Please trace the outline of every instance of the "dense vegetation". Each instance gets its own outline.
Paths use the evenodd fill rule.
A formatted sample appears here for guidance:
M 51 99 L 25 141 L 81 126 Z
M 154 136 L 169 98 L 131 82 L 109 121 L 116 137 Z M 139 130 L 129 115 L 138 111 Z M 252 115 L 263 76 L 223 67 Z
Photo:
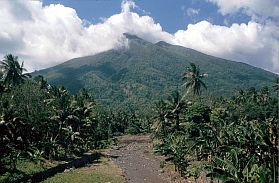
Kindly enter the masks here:
M 18 161 L 24 160 L 39 163 L 45 160 L 65 160 L 79 156 L 85 152 L 104 147 L 109 145 L 113 136 L 128 133 L 135 134 L 152 131 L 153 138 L 156 139 L 155 152 L 165 155 L 175 166 L 177 171 L 184 177 L 197 177 L 204 171 L 208 177 L 221 179 L 225 182 L 278 182 L 278 97 L 278 78 L 273 87 L 264 87 L 260 89 L 251 88 L 239 91 L 231 97 L 224 97 L 208 98 L 208 95 L 203 95 L 208 88 L 210 75 L 201 73 L 198 65 L 191 63 L 180 79 L 185 82 L 181 90 L 174 92 L 164 100 L 160 100 L 155 104 L 153 113 L 140 114 L 132 108 L 111 111 L 96 103 L 86 89 L 82 89 L 73 96 L 64 86 L 58 87 L 51 85 L 40 75 L 33 77 L 26 73 L 23 64 L 19 64 L 18 58 L 9 54 L 0 63 L 0 174 L 5 178 L 0 180 L 6 182 L 13 180 L 17 171 Z M 152 103 L 157 98 L 163 98 L 166 94 L 157 93 L 158 97 L 146 95 L 144 100 L 139 100 L 138 106 L 148 100 Z M 137 92 L 142 93 L 142 88 L 137 88 Z M 128 97 L 127 101 L 133 100 Z
M 73 93 L 77 93 L 80 88 L 86 88 L 96 101 L 113 108 L 119 107 L 124 109 L 131 108 L 137 110 L 141 110 L 151 106 L 154 100 L 158 100 L 166 97 L 171 94 L 174 90 L 179 89 L 183 83 L 181 79 L 182 74 L 190 63 L 194 63 L 200 66 L 208 75 L 207 81 L 208 95 L 217 96 L 230 96 L 238 89 L 247 89 L 251 87 L 258 89 L 265 86 L 271 86 L 276 75 L 258 68 L 253 67 L 246 64 L 226 60 L 203 54 L 194 50 L 161 42 L 153 44 L 137 37 L 125 34 L 129 40 L 129 48 L 124 48 L 105 52 L 92 56 L 77 58 L 51 68 L 31 73 L 34 75 L 43 75 L 51 84 L 58 85 L 63 85 Z M 148 113 L 149 109 L 143 112 Z
M 154 138 L 160 140 L 155 147 L 155 152 L 165 155 L 173 162 L 178 172 L 185 177 L 193 177 L 197 178 L 202 172 L 207 172 L 207 176 L 227 182 L 242 183 L 247 182 L 258 182 L 262 183 L 271 182 L 278 182 L 278 98 L 272 98 L 271 92 L 278 96 L 278 78 L 272 89 L 265 87 L 259 90 L 252 88 L 244 91 L 240 90 L 235 95 L 230 98 L 225 98 L 221 97 L 213 101 L 205 100 L 199 95 L 204 84 L 198 67 L 192 64 L 185 74 L 187 93 L 182 97 L 178 92 L 174 92 L 168 99 L 160 101 L 156 103 L 153 130 Z
M 18 160 L 24 160 L 33 161 L 37 163 L 46 160 L 66 160 L 81 155 L 85 152 L 104 147 L 108 145 L 114 135 L 120 135 L 124 133 L 139 133 L 144 131 L 146 126 L 145 121 L 139 119 L 136 113 L 132 111 L 107 111 L 102 106 L 95 103 L 85 89 L 81 89 L 76 95 L 72 95 L 63 87 L 50 86 L 42 76 L 31 78 L 29 74 L 24 73 L 23 62 L 20 66 L 16 56 L 9 54 L 0 63 L 0 127 L 0 169 L 1 174 L 12 175 L 0 180 L 6 182 L 16 177 L 13 173 L 17 172 Z

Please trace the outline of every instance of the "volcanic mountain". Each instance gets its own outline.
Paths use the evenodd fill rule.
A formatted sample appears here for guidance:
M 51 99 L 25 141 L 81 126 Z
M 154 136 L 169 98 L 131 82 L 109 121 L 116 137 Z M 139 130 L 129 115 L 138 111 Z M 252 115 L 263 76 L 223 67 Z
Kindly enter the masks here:
M 154 44 L 133 35 L 125 34 L 128 39 L 129 45 L 127 48 L 114 49 L 91 56 L 76 58 L 50 68 L 34 72 L 33 75 L 42 75 L 47 78 L 49 83 L 57 85 L 63 85 L 69 90 L 74 93 L 78 91 L 82 88 L 86 88 L 95 100 L 107 106 L 114 107 L 126 107 L 128 106 L 137 108 L 147 106 L 153 101 L 164 97 L 175 90 L 179 90 L 186 91 L 182 87 L 183 82 L 181 78 L 183 73 L 190 64 L 194 63 L 200 67 L 202 73 L 209 74 L 204 80 L 208 88 L 205 94 L 216 96 L 228 96 L 234 93 L 238 89 L 243 89 L 251 87 L 259 88 L 265 86 L 271 86 L 276 77 L 273 73 L 239 62 L 227 60 L 204 54 L 195 50 L 179 46 L 169 44 L 162 41 Z

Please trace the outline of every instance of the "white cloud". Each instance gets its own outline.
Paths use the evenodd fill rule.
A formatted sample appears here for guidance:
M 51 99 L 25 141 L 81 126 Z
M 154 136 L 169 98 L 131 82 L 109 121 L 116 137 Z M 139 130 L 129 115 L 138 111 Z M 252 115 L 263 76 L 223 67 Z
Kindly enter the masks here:
M 229 26 L 229 21 L 226 17 L 224 20 L 225 21 L 223 21 L 226 26 Z
M 90 55 L 117 47 L 121 43 L 125 42 L 122 34 L 128 32 L 138 35 L 150 41 L 155 42 L 161 40 L 162 37 L 170 37 L 170 35 L 162 31 L 161 25 L 155 23 L 151 17 L 147 16 L 141 16 L 129 10 L 137 7 L 133 1 L 123 1 L 121 5 L 122 9 L 121 13 L 113 15 L 111 17 L 104 19 L 102 23 L 94 24 L 90 24 L 90 22 L 85 22 L 80 19 L 74 9 L 59 4 L 47 6 L 43 6 L 41 1 L 22 1 L 18 0 L 10 1 L 4 1 L 0 0 L 0 24 L 5 26 L 0 26 L 0 56 L 4 56 L 7 53 L 11 52 L 18 55 L 25 60 L 26 67 L 31 70 L 49 67 L 75 57 Z
M 234 24 L 230 27 L 215 25 L 206 21 L 202 21 L 195 24 L 191 24 L 184 30 L 178 30 L 175 34 L 171 34 L 163 30 L 159 23 L 154 22 L 153 18 L 149 16 L 141 16 L 131 10 L 139 7 L 132 1 L 123 1 L 121 5 L 122 11 L 119 13 L 103 19 L 103 22 L 96 24 L 81 20 L 74 9 L 59 4 L 47 6 L 43 6 L 41 1 L 22 1 L 18 0 L 10 1 L 6 1 L 0 0 L 0 25 L 5 25 L 0 27 L 0 57 L 10 52 L 17 55 L 24 60 L 26 65 L 29 70 L 39 69 L 55 65 L 72 58 L 93 54 L 114 48 L 127 43 L 127 41 L 122 34 L 126 32 L 136 35 L 152 42 L 163 40 L 170 43 L 184 46 L 217 56 L 245 62 L 255 66 L 261 67 L 275 72 L 279 72 L 278 53 L 278 36 L 277 27 L 273 22 L 267 21 L 263 24 L 251 21 L 247 24 Z
M 275 72 L 279 73 L 279 0 L 235 0 L 231 1 L 223 0 L 205 0 L 215 4 L 219 7 L 219 12 L 223 15 L 233 15 L 239 12 L 241 12 L 251 17 L 251 21 L 247 24 L 242 24 L 240 25 L 234 24 L 228 29 L 224 28 L 220 30 L 220 34 L 219 38 L 229 32 L 232 36 L 227 37 L 228 44 L 231 52 L 221 51 L 215 55 L 227 58 L 243 61 L 252 65 L 256 66 Z M 217 26 L 212 26 L 212 30 L 217 29 Z M 227 24 L 227 20 L 225 18 L 224 23 Z M 210 30 L 208 34 L 209 35 L 213 33 Z
M 266 19 L 264 18 L 273 17 L 278 18 L 279 12 L 279 0 L 229 0 L 231 1 L 225 0 L 206 0 L 215 4 L 219 7 L 219 10 L 222 15 L 237 13 L 239 11 L 241 11 L 254 18 L 258 18 L 260 17 Z
M 206 21 L 202 21 L 196 24 L 189 24 L 186 30 L 179 30 L 174 34 L 175 38 L 176 44 L 191 48 L 207 53 L 211 55 L 218 56 L 224 58 L 231 59 L 248 63 L 252 65 L 277 72 L 279 71 L 278 54 L 278 27 L 272 25 L 262 25 L 258 23 L 252 21 L 247 24 L 234 24 L 230 27 L 214 25 Z
M 121 4 L 121 8 L 123 13 L 131 12 L 130 11 L 130 10 L 135 8 L 136 6 L 135 2 L 131 0 L 123 0 Z
M 186 12 L 189 17 L 193 17 L 199 14 L 200 9 L 188 8 L 186 11 Z

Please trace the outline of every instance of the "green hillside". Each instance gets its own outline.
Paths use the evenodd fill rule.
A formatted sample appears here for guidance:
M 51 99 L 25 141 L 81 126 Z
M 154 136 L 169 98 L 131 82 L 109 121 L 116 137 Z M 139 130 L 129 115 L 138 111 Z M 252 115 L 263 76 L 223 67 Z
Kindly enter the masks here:
M 129 48 L 125 48 L 103 52 L 96 55 L 72 59 L 60 65 L 33 73 L 33 75 L 44 75 L 50 83 L 57 85 L 63 85 L 74 93 L 84 86 L 94 96 L 95 100 L 108 106 L 117 107 L 129 106 L 142 107 L 148 105 L 151 99 L 157 99 L 177 89 L 181 89 L 182 82 L 181 77 L 182 74 L 191 62 L 200 66 L 202 72 L 208 74 L 208 78 L 204 78 L 208 88 L 207 94 L 214 95 L 232 95 L 237 89 L 242 88 L 270 86 L 275 79 L 276 75 L 261 69 L 246 64 L 214 57 L 202 53 L 194 50 L 179 46 L 172 45 L 164 42 L 160 42 L 153 44 L 135 36 L 125 34 L 129 41 Z

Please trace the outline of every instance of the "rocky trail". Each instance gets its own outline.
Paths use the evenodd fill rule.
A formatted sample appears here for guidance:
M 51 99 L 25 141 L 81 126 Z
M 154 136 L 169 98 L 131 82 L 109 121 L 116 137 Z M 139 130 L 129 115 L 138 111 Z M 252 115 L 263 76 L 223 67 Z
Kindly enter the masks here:
M 211 183 L 210 179 L 206 178 L 205 175 L 196 180 L 181 178 L 174 170 L 172 163 L 168 163 L 165 161 L 166 157 L 160 156 L 155 156 L 152 152 L 152 143 L 149 135 L 125 135 L 117 138 L 115 145 L 108 149 L 103 149 L 101 152 L 102 156 L 92 163 L 90 163 L 83 167 L 79 168 L 75 168 L 68 169 L 63 172 L 50 177 L 45 182 L 58 183 L 62 182 L 65 183 L 78 182 L 111 183 L 182 183 Z M 218 183 L 218 181 L 213 181 L 214 183 Z
M 123 171 L 125 178 L 128 183 L 168 183 L 172 182 L 169 177 L 160 167 L 160 162 L 165 159 L 162 157 L 154 156 L 151 152 L 151 148 L 152 150 L 150 139 L 148 135 L 143 136 L 123 136 L 118 139 L 118 144 L 110 151 L 110 155 L 112 159 Z

